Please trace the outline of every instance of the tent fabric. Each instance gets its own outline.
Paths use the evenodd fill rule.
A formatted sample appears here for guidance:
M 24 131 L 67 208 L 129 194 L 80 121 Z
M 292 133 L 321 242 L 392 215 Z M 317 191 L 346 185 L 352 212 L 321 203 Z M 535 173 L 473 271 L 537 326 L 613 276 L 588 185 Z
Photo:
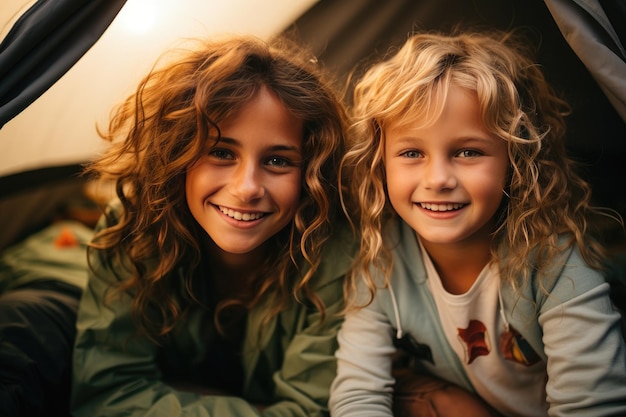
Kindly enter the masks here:
M 538 1 L 512 0 L 505 2 L 490 0 L 477 0 L 469 2 L 462 0 L 425 1 L 391 0 L 384 2 L 373 0 L 333 1 L 321 0 L 292 27 L 320 55 L 323 61 L 344 80 L 357 63 L 366 66 L 369 61 L 387 53 L 389 49 L 397 46 L 414 30 L 448 29 L 454 26 L 490 26 L 504 29 L 512 27 L 529 27 L 538 30 L 538 43 L 546 42 L 543 54 L 556 52 L 559 57 L 567 55 L 567 46 L 571 47 L 585 67 L 597 81 L 616 111 L 626 120 L 626 54 L 624 39 L 626 35 L 626 2 L 619 0 L 544 0 L 545 5 Z M 561 33 L 565 42 L 554 41 L 556 27 Z M 564 72 L 565 66 L 558 70 Z
M 623 31 L 626 20 L 626 5 L 619 6 L 617 1 L 577 0 L 544 0 L 547 6 L 559 27 L 564 37 L 580 59 L 589 70 L 620 116 L 626 121 L 626 52 L 623 42 L 613 25 L 614 21 L 621 32 L 622 38 L 625 36 Z M 612 19 L 609 18 L 603 4 L 610 9 Z
M 68 211 L 87 206 L 89 200 L 85 194 L 88 181 L 86 177 L 81 174 L 84 167 L 80 165 L 64 165 L 62 166 L 46 166 L 40 169 L 26 171 L 11 175 L 0 177 L 0 231 L 0 252 L 13 243 L 21 240 L 43 227 L 49 224 L 51 220 L 65 215 Z
M 626 2 L 619 0 L 599 0 L 599 2 L 603 8 L 606 14 L 622 44 L 622 45 L 626 45 Z
M 23 110 L 48 89 L 52 85 L 97 41 L 124 4 L 126 0 L 38 0 L 19 18 L 0 44 L 0 128 Z

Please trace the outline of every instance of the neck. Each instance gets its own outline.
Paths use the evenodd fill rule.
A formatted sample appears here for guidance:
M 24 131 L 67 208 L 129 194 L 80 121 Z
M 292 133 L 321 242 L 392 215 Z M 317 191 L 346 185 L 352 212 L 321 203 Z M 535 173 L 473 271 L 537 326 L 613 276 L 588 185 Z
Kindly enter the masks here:
M 451 294 L 462 294 L 467 292 L 474 283 L 480 273 L 491 259 L 490 244 L 490 240 L 481 243 L 475 242 L 461 243 L 452 245 L 448 244 L 436 244 L 421 241 L 423 245 L 430 257 L 439 275 L 444 288 Z
M 224 252 L 212 242 L 210 241 L 208 255 L 208 268 L 213 279 L 213 287 L 218 299 L 243 296 L 246 297 L 250 295 L 250 290 L 255 279 L 257 277 L 264 260 L 264 251 L 261 249 L 250 253 L 242 254 L 236 254 Z

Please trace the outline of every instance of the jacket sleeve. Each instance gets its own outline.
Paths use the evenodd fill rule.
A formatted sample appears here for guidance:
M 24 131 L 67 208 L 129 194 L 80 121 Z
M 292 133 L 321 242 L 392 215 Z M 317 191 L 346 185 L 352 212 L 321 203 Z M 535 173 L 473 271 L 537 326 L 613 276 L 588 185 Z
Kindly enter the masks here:
M 547 363 L 548 378 L 546 390 L 550 416 L 626 415 L 626 348 L 620 328 L 620 314 L 613 308 L 608 295 L 609 287 L 601 275 L 587 267 L 578 254 L 574 251 L 551 293 L 541 309 L 539 323 L 542 329 Z
M 161 381 L 161 373 L 156 362 L 156 346 L 146 339 L 137 336 L 130 316 L 131 294 L 123 294 L 119 297 L 108 297 L 112 285 L 124 279 L 123 270 L 95 251 L 90 256 L 91 266 L 88 282 L 80 303 L 77 324 L 77 334 L 73 356 L 72 415 L 77 417 L 96 416 L 110 417 L 119 416 L 168 416 L 258 416 L 258 412 L 252 405 L 240 398 L 221 396 L 208 396 L 176 390 Z
M 294 314 L 281 314 L 277 322 L 278 332 L 283 335 L 282 339 L 284 355 L 273 376 L 275 387 L 275 395 L 278 402 L 264 410 L 263 416 L 297 416 L 320 417 L 329 415 L 328 404 L 330 386 L 336 375 L 337 365 L 335 354 L 337 347 L 337 334 L 343 322 L 342 312 L 344 307 L 343 286 L 345 274 L 352 260 L 352 255 L 356 250 L 356 244 L 348 230 L 338 230 L 331 241 L 327 242 L 315 283 L 312 288 L 324 303 L 326 308 L 324 320 L 315 306 L 301 304 Z
M 392 417 L 392 397 L 394 380 L 391 374 L 392 362 L 392 357 L 395 351 L 392 341 L 392 328 L 386 316 L 382 313 L 375 310 L 371 305 L 347 315 L 343 326 L 338 335 L 339 348 L 336 354 L 338 362 L 337 376 L 332 385 L 329 404 L 332 417 L 382 417 L 387 416 Z
M 306 416 L 317 417 L 328 416 L 328 398 L 330 385 L 336 373 L 336 361 L 334 355 L 337 347 L 336 336 L 343 319 L 339 313 L 343 306 L 341 279 L 324 288 L 318 288 L 318 293 L 335 293 L 333 303 L 326 303 L 326 318 L 322 322 L 320 314 L 315 307 L 303 308 L 299 313 L 287 319 L 283 316 L 278 321 L 279 332 L 285 335 L 293 333 L 292 337 L 284 337 L 284 355 L 281 363 L 273 375 L 276 403 L 264 410 L 263 416 Z M 322 294 L 323 299 L 330 300 Z M 294 334 L 292 329 L 296 329 Z

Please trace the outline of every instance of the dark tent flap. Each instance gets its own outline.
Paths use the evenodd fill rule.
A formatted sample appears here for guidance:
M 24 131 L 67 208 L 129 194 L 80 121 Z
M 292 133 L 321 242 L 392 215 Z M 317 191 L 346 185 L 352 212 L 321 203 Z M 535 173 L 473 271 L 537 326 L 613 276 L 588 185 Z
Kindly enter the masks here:
M 626 21 L 626 2 L 620 3 L 616 0 L 599 1 L 595 0 L 545 0 L 546 4 L 563 35 L 572 49 L 587 68 L 622 119 L 626 122 L 626 51 L 623 44 L 624 28 Z
M 126 0 L 94 0 L 86 2 L 82 0 L 39 0 L 19 18 L 0 45 L 0 128 L 7 122 L 22 111 L 49 88 L 53 84 L 97 41 L 124 4 Z

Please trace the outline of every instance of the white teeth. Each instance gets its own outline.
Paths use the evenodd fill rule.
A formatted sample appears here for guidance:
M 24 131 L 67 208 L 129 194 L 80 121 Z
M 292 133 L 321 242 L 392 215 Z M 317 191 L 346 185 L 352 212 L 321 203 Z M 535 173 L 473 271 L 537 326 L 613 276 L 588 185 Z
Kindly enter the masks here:
M 262 217 L 264 213 L 242 213 L 225 207 L 219 206 L 219 210 L 226 215 L 237 220 L 247 221 L 251 221 L 256 220 Z
M 447 211 L 456 210 L 462 208 L 465 204 L 457 203 L 438 204 L 428 203 L 420 203 L 421 207 L 432 211 Z

